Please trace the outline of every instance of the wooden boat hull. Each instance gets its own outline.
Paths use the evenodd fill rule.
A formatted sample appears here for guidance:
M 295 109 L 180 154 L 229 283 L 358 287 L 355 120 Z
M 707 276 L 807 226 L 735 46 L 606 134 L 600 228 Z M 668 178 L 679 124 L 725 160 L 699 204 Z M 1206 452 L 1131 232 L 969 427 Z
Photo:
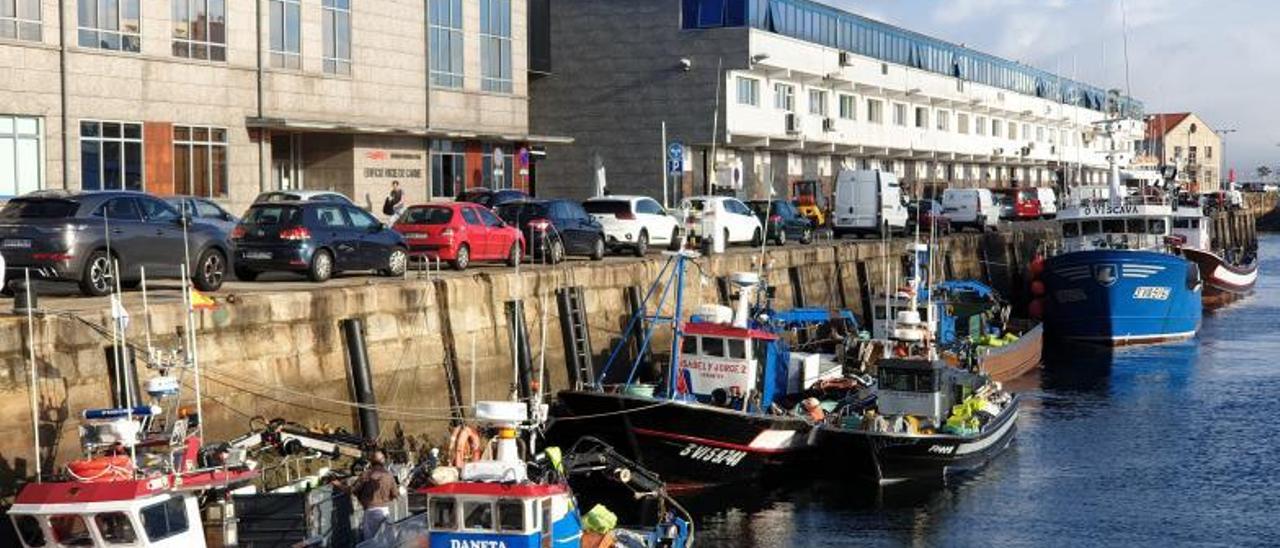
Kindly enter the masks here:
M 1244 297 L 1252 293 L 1258 276 L 1258 265 L 1256 260 L 1248 264 L 1242 265 L 1231 264 L 1218 254 L 1194 249 L 1183 249 L 1182 253 L 1187 259 L 1196 263 L 1202 273 L 1204 284 L 1202 303 L 1205 308 L 1217 308 Z
M 859 479 L 886 484 L 908 481 L 925 482 L 939 482 L 955 476 L 973 472 L 984 466 L 1010 445 L 1015 438 L 1019 399 L 1016 395 L 1013 400 L 978 436 L 968 437 L 947 434 L 927 435 L 870 432 L 832 425 L 822 425 L 816 430 L 815 443 L 820 453 L 838 461 L 841 468 Z
M 770 474 L 786 472 L 788 467 L 812 455 L 810 440 L 812 427 L 804 418 L 788 415 L 765 415 L 746 413 L 704 404 L 590 391 L 563 391 L 558 394 L 547 433 L 550 442 L 566 448 L 583 435 L 597 436 L 625 455 L 660 475 L 665 481 L 706 485 L 754 481 Z
M 1043 339 L 1043 325 L 1038 323 L 1034 327 L 1022 333 L 1017 341 L 1013 344 L 998 348 L 992 348 L 978 358 L 980 371 L 999 382 L 1005 382 L 1018 378 L 1039 366 L 1042 361 Z

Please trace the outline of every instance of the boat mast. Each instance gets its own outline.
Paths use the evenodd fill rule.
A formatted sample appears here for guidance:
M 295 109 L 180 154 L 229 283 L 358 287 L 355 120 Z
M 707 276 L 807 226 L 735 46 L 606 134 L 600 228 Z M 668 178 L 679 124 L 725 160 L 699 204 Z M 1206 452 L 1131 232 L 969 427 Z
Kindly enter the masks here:
M 29 268 L 24 268 L 24 278 L 25 282 L 24 289 L 26 293 L 26 309 L 28 337 L 28 358 L 30 378 L 30 403 L 33 428 L 34 450 L 34 460 L 36 483 L 42 483 L 42 461 L 40 453 L 40 439 L 38 389 L 38 373 L 35 352 L 35 339 L 33 303 Z

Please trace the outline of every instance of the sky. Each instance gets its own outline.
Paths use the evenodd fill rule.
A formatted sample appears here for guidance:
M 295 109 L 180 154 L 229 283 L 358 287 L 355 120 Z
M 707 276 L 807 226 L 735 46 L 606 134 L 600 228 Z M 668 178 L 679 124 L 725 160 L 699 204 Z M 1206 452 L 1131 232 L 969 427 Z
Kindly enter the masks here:
M 1238 130 L 1225 136 L 1227 168 L 1235 167 L 1240 180 L 1250 180 L 1258 165 L 1267 165 L 1280 172 L 1280 58 L 1280 2 L 1273 0 L 1122 0 L 1100 0 L 819 0 L 845 10 L 1024 63 L 1105 88 L 1126 89 L 1123 20 L 1127 18 L 1130 95 L 1144 102 L 1147 113 L 1195 111 L 1212 128 Z

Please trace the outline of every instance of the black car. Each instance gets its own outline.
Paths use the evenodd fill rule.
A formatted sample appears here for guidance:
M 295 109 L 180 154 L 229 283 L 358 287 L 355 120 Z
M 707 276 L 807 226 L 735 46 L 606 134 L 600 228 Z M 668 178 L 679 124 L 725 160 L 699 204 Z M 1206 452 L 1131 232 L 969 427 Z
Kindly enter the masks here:
M 460 193 L 455 200 L 481 204 L 492 209 L 505 203 L 522 200 L 527 200 L 531 197 L 522 190 L 514 189 L 501 189 L 495 190 L 483 187 L 475 187 L 466 190 Z
M 140 192 L 116 191 L 76 193 L 57 191 L 42 191 L 11 199 L 0 211 L 0 250 L 6 263 L 6 279 L 20 279 L 27 268 L 33 278 L 77 282 L 83 295 L 103 296 L 115 288 L 113 261 L 119 265 L 121 288 L 133 288 L 141 283 L 144 266 L 147 279 L 180 277 L 184 261 L 189 257 L 188 270 L 194 287 L 201 291 L 215 291 L 221 287 L 226 274 L 230 247 L 227 233 L 212 224 L 192 222 L 163 200 Z
M 357 206 L 335 202 L 298 201 L 253 204 L 232 233 L 236 254 L 235 274 L 240 280 L 253 281 L 261 272 L 286 271 L 304 273 L 314 282 L 325 281 L 340 271 L 373 270 L 388 276 L 403 276 L 407 263 L 407 245 L 402 236 Z
M 187 217 L 199 222 L 212 224 L 229 234 L 240 220 L 210 199 L 201 197 L 180 195 L 181 196 L 171 196 L 164 198 L 166 202 L 183 212 Z
M 748 200 L 746 204 L 766 228 L 767 237 L 780 245 L 785 244 L 788 239 L 794 239 L 803 244 L 808 244 L 812 241 L 814 228 L 812 221 L 801 214 L 791 202 L 783 200 Z
M 499 205 L 496 211 L 501 218 L 509 224 L 519 227 L 524 236 L 527 247 L 527 255 L 536 258 L 541 257 L 551 263 L 558 263 L 567 255 L 585 255 L 594 260 L 602 260 L 605 254 L 605 237 L 602 225 L 588 214 L 579 203 L 570 200 L 557 199 L 553 200 L 521 200 Z

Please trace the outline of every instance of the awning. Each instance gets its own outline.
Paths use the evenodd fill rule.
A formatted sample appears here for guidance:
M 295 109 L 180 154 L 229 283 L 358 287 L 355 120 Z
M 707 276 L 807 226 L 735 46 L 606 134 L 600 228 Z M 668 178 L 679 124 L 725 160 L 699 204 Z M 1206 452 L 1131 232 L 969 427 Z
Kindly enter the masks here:
M 245 124 L 249 128 L 285 130 L 301 132 L 319 132 L 376 135 L 393 135 L 466 140 L 498 141 L 515 143 L 570 144 L 574 142 L 574 137 L 527 134 L 491 133 L 477 131 L 443 128 L 417 127 L 405 127 L 374 125 L 357 125 L 335 122 L 259 117 L 248 117 Z

